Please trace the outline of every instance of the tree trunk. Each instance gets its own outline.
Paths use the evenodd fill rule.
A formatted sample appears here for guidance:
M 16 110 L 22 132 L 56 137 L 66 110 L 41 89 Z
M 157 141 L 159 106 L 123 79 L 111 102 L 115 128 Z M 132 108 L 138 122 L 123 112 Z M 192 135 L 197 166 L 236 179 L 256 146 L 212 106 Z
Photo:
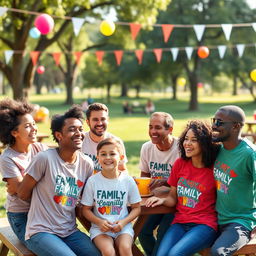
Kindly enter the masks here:
M 140 85 L 136 85 L 135 87 L 136 93 L 136 98 L 140 98 L 141 85 L 140 87 Z
M 12 66 L 13 74 L 11 81 L 11 85 L 13 92 L 13 98 L 16 100 L 20 100 L 24 99 L 24 92 L 23 81 L 22 66 L 23 62 L 23 58 L 22 54 L 14 54 L 13 57 L 13 62 Z
M 126 83 L 122 83 L 121 86 L 121 93 L 120 97 L 127 97 L 128 95 L 128 87 Z
M 233 77 L 233 91 L 232 95 L 237 95 L 237 77 L 235 74 Z
M 107 103 L 110 103 L 111 101 L 111 94 L 110 93 L 112 84 L 110 84 L 112 83 L 108 81 L 107 84 Z
M 172 83 L 172 87 L 173 91 L 172 100 L 176 100 L 177 98 L 177 81 L 178 75 L 174 75 L 176 76 L 171 76 Z
M 195 72 L 191 72 L 189 76 L 190 87 L 191 97 L 190 95 L 189 110 L 192 111 L 197 111 L 198 109 L 198 87 L 197 89 L 198 79 L 197 74 Z

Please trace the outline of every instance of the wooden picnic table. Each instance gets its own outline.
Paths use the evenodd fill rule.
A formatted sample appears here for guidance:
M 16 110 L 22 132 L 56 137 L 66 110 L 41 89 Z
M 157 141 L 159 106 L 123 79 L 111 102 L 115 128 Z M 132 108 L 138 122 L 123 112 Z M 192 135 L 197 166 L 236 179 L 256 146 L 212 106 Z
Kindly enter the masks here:
M 247 137 L 252 138 L 254 144 L 255 142 L 256 144 L 256 121 L 246 121 L 245 124 L 245 130 L 242 134 L 242 137 Z
M 49 138 L 49 135 L 45 133 L 37 133 L 37 140 L 38 142 L 42 142 L 44 140 L 42 139 Z

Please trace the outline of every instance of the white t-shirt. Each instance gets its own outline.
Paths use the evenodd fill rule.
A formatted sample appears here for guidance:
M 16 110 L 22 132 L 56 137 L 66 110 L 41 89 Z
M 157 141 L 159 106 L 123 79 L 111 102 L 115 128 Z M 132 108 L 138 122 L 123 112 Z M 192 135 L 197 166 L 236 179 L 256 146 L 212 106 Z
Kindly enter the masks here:
M 21 176 L 23 177 L 26 173 L 26 169 L 31 161 L 38 152 L 45 150 L 49 147 L 41 143 L 36 142 L 36 143 L 31 144 L 31 150 L 27 153 L 21 153 L 14 150 L 10 147 L 7 147 L 1 155 L 0 158 L 0 169 L 2 177 L 4 181 L 9 178 L 15 178 Z M 30 202 L 19 199 L 17 195 L 13 195 L 7 194 L 7 200 L 5 206 L 7 212 L 28 212 L 30 204 Z
M 156 144 L 154 144 L 150 141 L 147 142 L 143 144 L 141 149 L 140 156 L 140 161 L 139 166 L 140 170 L 146 173 L 150 173 L 150 176 L 155 179 L 160 178 L 168 179 L 169 176 L 173 165 L 175 161 L 175 160 L 179 158 L 178 139 L 174 137 L 173 136 L 174 141 L 173 144 L 169 150 L 165 151 L 161 151 L 157 148 Z
M 31 165 L 27 168 L 27 173 L 35 179 L 37 183 L 33 190 L 30 209 L 28 215 L 25 239 L 29 239 L 34 234 L 41 232 L 45 232 L 55 234 L 61 237 L 66 237 L 76 231 L 76 221 L 75 208 L 79 199 L 84 186 L 93 171 L 93 164 L 90 158 L 79 151 L 78 152 L 76 161 L 72 164 L 64 162 L 59 156 L 56 149 L 50 149 L 40 153 L 32 160 Z
M 101 171 L 101 166 L 98 162 L 97 155 L 97 147 L 98 143 L 94 142 L 90 137 L 89 132 L 86 132 L 85 134 L 85 138 L 84 138 L 81 151 L 87 155 L 93 160 L 94 164 L 94 171 L 97 172 Z M 105 139 L 108 138 L 113 138 L 119 141 L 122 147 L 123 152 L 125 157 L 124 156 L 124 160 L 120 161 L 120 164 L 126 163 L 127 161 L 126 153 L 123 141 L 119 138 L 115 136 L 110 133 L 106 132 L 105 135 Z

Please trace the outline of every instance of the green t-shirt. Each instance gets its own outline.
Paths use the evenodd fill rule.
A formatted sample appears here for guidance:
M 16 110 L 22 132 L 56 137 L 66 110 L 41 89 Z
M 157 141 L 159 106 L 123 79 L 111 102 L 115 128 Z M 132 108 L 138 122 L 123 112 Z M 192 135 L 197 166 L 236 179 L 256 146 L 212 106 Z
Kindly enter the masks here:
M 244 139 L 237 147 L 231 150 L 227 150 L 222 146 L 215 162 L 214 167 L 214 176 L 216 181 L 217 193 L 216 209 L 218 213 L 218 223 L 221 225 L 234 222 L 241 224 L 250 230 L 256 226 L 256 155 L 255 150 L 256 146 L 246 139 Z

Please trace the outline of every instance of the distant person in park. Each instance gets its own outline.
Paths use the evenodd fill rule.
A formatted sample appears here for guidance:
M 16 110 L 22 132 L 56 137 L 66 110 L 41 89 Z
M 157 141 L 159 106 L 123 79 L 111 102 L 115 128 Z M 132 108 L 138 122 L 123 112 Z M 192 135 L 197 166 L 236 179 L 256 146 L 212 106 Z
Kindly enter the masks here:
M 100 255 L 97 249 L 92 243 L 89 237 L 77 229 L 76 220 L 75 208 L 88 178 L 92 175 L 93 169 L 93 164 L 90 158 L 80 151 L 84 137 L 83 124 L 83 113 L 81 108 L 77 106 L 73 106 L 64 115 L 56 115 L 52 118 L 51 125 L 51 129 L 54 140 L 58 143 L 58 147 L 41 152 L 33 159 L 21 184 L 18 190 L 18 196 L 23 200 L 29 200 L 31 197 L 31 203 L 29 211 L 25 237 L 27 247 L 37 255 L 42 256 L 54 256 L 58 255 L 65 256 L 73 256 L 77 255 L 82 256 Z
M 211 246 L 217 237 L 217 215 L 215 210 L 216 194 L 215 182 L 213 172 L 213 166 L 218 150 L 218 145 L 212 142 L 212 132 L 210 124 L 200 121 L 194 120 L 189 122 L 187 126 L 180 137 L 179 143 L 179 147 L 181 154 L 181 158 L 177 159 L 174 164 L 168 182 L 171 188 L 167 197 L 163 198 L 153 197 L 148 199 L 146 203 L 146 207 L 154 207 L 160 205 L 172 207 L 176 206 L 175 216 L 172 222 L 164 236 L 157 252 L 157 256 L 172 256 L 183 255 L 189 256 L 203 249 Z
M 94 172 L 97 172 L 101 170 L 101 166 L 98 162 L 97 155 L 97 147 L 98 143 L 104 139 L 109 138 L 113 138 L 117 139 L 121 143 L 124 154 L 124 159 L 119 162 L 119 170 L 126 170 L 126 166 L 127 158 L 125 152 L 125 148 L 123 143 L 121 139 L 117 137 L 106 131 L 109 121 L 109 111 L 106 105 L 101 103 L 94 103 L 88 106 L 86 113 L 86 122 L 90 130 L 85 133 L 85 138 L 83 142 L 82 148 L 82 152 L 89 156 L 93 160 L 94 164 Z
M 239 106 L 229 105 L 218 109 L 212 121 L 213 135 L 213 141 L 222 142 L 221 148 L 214 165 L 214 175 L 217 187 L 217 197 L 216 208 L 218 215 L 218 221 L 220 234 L 211 249 L 211 255 L 216 256 L 224 255 L 227 256 L 231 255 L 248 242 L 250 238 L 251 230 L 255 228 L 256 224 L 256 169 L 255 171 L 256 155 L 255 151 L 256 146 L 247 139 L 241 139 L 241 131 L 245 121 L 245 113 Z
M 136 184 L 133 178 L 125 173 L 118 170 L 118 165 L 124 156 L 122 150 L 121 144 L 116 140 L 112 138 L 108 138 L 101 141 L 97 147 L 97 157 L 102 167 L 102 171 L 90 177 L 86 185 L 81 202 L 83 205 L 83 213 L 86 219 L 90 221 L 92 224 L 90 231 L 90 237 L 103 255 L 116 255 L 115 246 L 120 256 L 132 256 L 132 248 L 134 232 L 131 222 L 140 214 L 140 204 L 141 198 Z M 129 213 L 126 205 L 129 204 L 131 208 Z
M 131 114 L 132 112 L 131 106 L 130 105 L 128 101 L 125 101 L 123 104 L 123 113 L 126 114 Z
M 0 134 L 0 141 L 7 147 L 0 156 L 0 169 L 3 181 L 7 182 L 7 200 L 5 206 L 7 213 L 8 220 L 12 229 L 20 241 L 25 244 L 25 231 L 27 220 L 27 214 L 29 209 L 30 203 L 29 201 L 23 201 L 17 197 L 17 190 L 24 177 L 28 165 L 38 152 L 47 149 L 47 146 L 37 142 L 37 126 L 32 116 L 33 106 L 25 101 L 17 101 L 10 99 L 5 99 L 0 102 L 0 121 L 1 125 Z
M 150 114 L 154 112 L 155 110 L 155 106 L 152 100 L 148 99 L 147 104 L 146 102 L 145 108 L 146 114 Z
M 174 121 L 170 114 L 163 112 L 156 112 L 151 115 L 149 122 L 149 135 L 151 140 L 143 144 L 141 150 L 139 168 L 140 168 L 142 177 L 151 177 L 152 181 L 150 185 L 150 189 L 153 190 L 158 187 L 163 186 L 168 186 L 167 181 L 172 169 L 172 167 L 175 161 L 179 156 L 178 139 L 172 135 Z M 172 214 L 155 214 L 149 216 L 139 236 L 140 242 L 147 256 L 148 255 L 156 255 L 157 250 L 161 240 L 169 225 Z M 155 240 L 154 231 L 157 227 L 157 235 Z
M 87 100 L 88 105 L 93 104 L 94 103 L 94 99 L 92 98 L 90 94 L 89 93 Z

